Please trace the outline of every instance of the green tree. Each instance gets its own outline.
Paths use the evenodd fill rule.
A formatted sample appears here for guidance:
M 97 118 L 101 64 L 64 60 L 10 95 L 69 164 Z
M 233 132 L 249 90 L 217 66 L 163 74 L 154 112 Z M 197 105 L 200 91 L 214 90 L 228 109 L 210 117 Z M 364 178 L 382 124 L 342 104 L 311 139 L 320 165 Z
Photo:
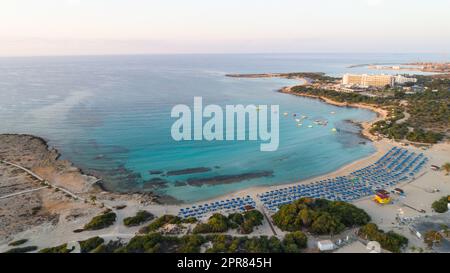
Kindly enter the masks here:
M 286 235 L 283 241 L 285 252 L 292 253 L 296 253 L 300 252 L 301 249 L 306 248 L 307 244 L 307 238 L 305 234 L 300 231 L 296 231 L 291 233 L 286 234 Z
M 299 219 L 300 217 L 303 226 L 308 227 L 310 226 L 313 220 L 313 213 L 307 208 L 303 208 L 305 209 L 300 210 L 299 215 Z
M 340 221 L 328 213 L 324 212 L 319 215 L 314 221 L 312 225 L 311 226 L 311 230 L 313 233 L 320 234 L 337 234 L 341 232 L 345 227 Z
M 448 211 L 448 205 L 450 196 L 445 196 L 432 203 L 432 207 L 435 212 L 440 213 L 444 213 Z

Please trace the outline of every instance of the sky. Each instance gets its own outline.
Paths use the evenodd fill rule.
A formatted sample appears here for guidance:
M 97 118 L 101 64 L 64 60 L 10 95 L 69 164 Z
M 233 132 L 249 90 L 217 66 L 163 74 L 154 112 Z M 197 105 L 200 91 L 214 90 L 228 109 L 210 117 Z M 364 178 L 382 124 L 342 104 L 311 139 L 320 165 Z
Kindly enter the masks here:
M 426 52 L 448 54 L 450 50 L 450 1 L 445 0 L 232 0 L 27 0 L 0 0 L 0 56 L 119 54 L 219 53 L 283 53 L 306 52 L 385 52 L 398 53 Z

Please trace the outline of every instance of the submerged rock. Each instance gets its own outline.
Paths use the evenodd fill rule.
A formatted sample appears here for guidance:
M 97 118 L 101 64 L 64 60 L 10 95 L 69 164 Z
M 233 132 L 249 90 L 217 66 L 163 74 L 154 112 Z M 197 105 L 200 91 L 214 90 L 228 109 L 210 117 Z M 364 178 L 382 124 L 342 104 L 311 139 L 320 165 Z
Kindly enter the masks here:
M 198 173 L 202 173 L 211 171 L 211 169 L 206 167 L 200 167 L 196 168 L 191 168 L 179 170 L 169 171 L 165 174 L 167 174 L 167 176 L 172 176 L 189 174 Z
M 273 176 L 273 171 L 264 171 L 260 172 L 246 173 L 234 175 L 224 175 L 205 178 L 191 178 L 187 180 L 187 184 L 191 186 L 195 186 L 200 187 L 204 185 L 212 185 L 229 184 L 262 177 L 268 177 Z

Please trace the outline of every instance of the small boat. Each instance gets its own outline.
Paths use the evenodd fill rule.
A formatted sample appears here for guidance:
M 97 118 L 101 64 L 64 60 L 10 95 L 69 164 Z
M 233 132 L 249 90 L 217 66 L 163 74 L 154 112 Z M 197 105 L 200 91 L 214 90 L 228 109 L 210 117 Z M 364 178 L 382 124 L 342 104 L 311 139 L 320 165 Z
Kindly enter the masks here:
M 295 120 L 297 123 L 301 121 L 300 119 L 295 119 Z
M 283 115 L 286 116 L 288 115 L 288 112 L 284 112 Z
M 333 132 L 337 132 L 337 129 L 336 128 L 332 128 L 331 131 Z
M 309 125 L 308 128 L 313 128 L 313 125 Z
M 328 121 L 324 120 L 315 120 L 314 123 L 318 125 L 326 126 L 328 123 Z
M 335 114 L 335 112 L 333 111 L 331 111 L 330 114 Z

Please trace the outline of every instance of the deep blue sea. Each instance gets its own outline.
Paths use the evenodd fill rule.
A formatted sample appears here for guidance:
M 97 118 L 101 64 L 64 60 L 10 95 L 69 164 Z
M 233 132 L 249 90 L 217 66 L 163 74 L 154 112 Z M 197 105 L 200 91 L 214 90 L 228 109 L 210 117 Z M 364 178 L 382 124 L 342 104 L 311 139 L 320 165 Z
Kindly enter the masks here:
M 185 201 L 197 201 L 256 185 L 269 185 L 297 181 L 326 173 L 375 152 L 371 143 L 360 137 L 358 129 L 347 120 L 363 121 L 373 119 L 375 114 L 366 110 L 331 106 L 316 100 L 278 93 L 279 89 L 296 81 L 280 79 L 244 79 L 224 77 L 228 73 L 302 72 L 322 72 L 336 76 L 348 72 L 375 72 L 364 68 L 346 68 L 350 65 L 365 63 L 393 63 L 439 59 L 432 55 L 348 54 L 240 54 L 234 55 L 144 55 L 122 56 L 43 57 L 0 58 L 0 133 L 24 133 L 42 136 L 61 152 L 63 158 L 70 160 L 87 172 L 102 177 L 105 188 L 121 191 L 154 191 Z M 204 104 L 280 104 L 280 144 L 277 152 L 260 152 L 260 142 L 215 141 L 177 142 L 171 138 L 170 127 L 175 120 L 169 116 L 172 107 L 180 103 L 192 106 L 194 96 L 202 96 Z M 205 172 L 166 176 L 164 172 L 181 170 L 190 168 L 207 168 Z M 300 129 L 292 116 L 283 116 L 284 111 L 309 116 Z M 189 185 L 189 181 L 203 181 L 208 178 L 220 184 Z M 329 120 L 327 126 L 306 127 L 317 119 Z M 338 133 L 331 132 L 331 128 L 338 128 Z

